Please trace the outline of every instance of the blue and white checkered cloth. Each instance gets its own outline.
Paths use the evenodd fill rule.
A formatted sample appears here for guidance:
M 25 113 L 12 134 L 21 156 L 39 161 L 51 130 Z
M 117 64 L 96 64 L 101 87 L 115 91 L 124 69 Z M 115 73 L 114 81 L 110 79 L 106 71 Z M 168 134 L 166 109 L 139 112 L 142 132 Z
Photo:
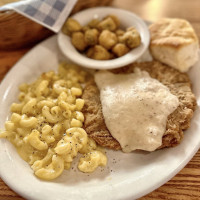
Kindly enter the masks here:
M 78 0 L 25 0 L 14 3 L 8 4 L 1 8 L 1 10 L 4 9 L 12 9 L 19 13 L 48 28 L 55 32 L 58 32 L 61 28 L 64 22 L 69 15 L 74 6 L 77 1 Z

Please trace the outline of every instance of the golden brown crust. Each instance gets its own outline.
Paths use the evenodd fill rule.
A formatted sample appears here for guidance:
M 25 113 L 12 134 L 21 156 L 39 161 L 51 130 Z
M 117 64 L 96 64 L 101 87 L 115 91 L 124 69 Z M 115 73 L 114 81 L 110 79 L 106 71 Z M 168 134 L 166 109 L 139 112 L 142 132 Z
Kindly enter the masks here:
M 172 19 L 168 18 L 165 18 L 161 19 L 149 26 L 150 33 L 151 35 L 151 39 L 150 46 L 166 46 L 177 49 L 180 48 L 185 45 L 191 44 L 195 42 L 198 43 L 198 38 L 194 30 L 189 22 L 183 19 L 178 19 L 174 18 Z
M 89 135 L 92 138 L 99 144 L 102 146 L 108 147 L 112 149 L 116 149 L 117 150 L 121 148 L 118 142 L 112 137 L 105 124 L 103 116 L 101 104 L 99 95 L 99 91 L 94 81 L 95 80 L 90 80 L 87 84 L 84 90 L 82 98 L 85 100 L 85 104 L 83 110 L 83 111 L 85 118 L 84 127 L 86 131 Z
M 171 147 L 175 146 L 180 143 L 180 142 L 183 137 L 183 130 L 189 129 L 191 119 L 196 105 L 196 100 L 194 95 L 191 90 L 191 84 L 188 75 L 180 72 L 175 69 L 171 68 L 160 63 L 155 61 L 151 62 L 137 63 L 118 69 L 112 70 L 113 73 L 129 73 L 133 72 L 134 68 L 137 67 L 148 72 L 152 78 L 155 78 L 165 85 L 170 89 L 171 93 L 175 95 L 179 98 L 180 104 L 176 110 L 169 116 L 167 122 L 166 131 L 163 138 L 162 146 L 158 148 Z M 85 105 L 83 110 L 85 117 L 85 121 L 84 126 L 86 131 L 99 145 L 110 148 L 116 150 L 121 149 L 119 143 L 112 137 L 105 124 L 102 112 L 102 109 L 100 100 L 99 91 L 93 79 L 87 83 L 83 93 L 83 98 L 85 101 Z

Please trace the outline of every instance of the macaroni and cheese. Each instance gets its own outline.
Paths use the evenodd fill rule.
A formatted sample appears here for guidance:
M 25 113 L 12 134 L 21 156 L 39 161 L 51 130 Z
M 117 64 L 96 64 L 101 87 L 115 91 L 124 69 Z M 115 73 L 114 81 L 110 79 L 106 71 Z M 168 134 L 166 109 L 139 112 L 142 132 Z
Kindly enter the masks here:
M 0 138 L 6 138 L 16 147 L 19 154 L 22 158 L 30 164 L 36 176 L 42 179 L 51 180 L 61 175 L 64 169 L 69 169 L 72 162 L 78 151 L 84 155 L 80 160 L 78 166 L 79 170 L 83 172 L 92 172 L 99 166 L 105 166 L 107 162 L 107 158 L 103 152 L 99 149 L 94 141 L 90 138 L 88 138 L 87 134 L 83 128 L 84 116 L 81 111 L 84 105 L 84 101 L 81 97 L 82 93 L 82 88 L 81 84 L 84 83 L 86 73 L 82 71 L 76 66 L 70 64 L 60 63 L 58 74 L 52 71 L 42 74 L 33 84 L 23 84 L 19 86 L 20 91 L 19 98 L 20 103 L 12 103 L 11 108 L 12 114 L 10 120 L 5 123 L 5 131 L 0 133 Z

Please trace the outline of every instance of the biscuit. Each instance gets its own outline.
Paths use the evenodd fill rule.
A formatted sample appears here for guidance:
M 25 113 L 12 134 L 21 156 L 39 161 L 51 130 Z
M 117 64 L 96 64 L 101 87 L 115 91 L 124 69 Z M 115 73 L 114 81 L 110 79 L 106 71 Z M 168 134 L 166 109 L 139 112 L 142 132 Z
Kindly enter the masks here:
M 161 62 L 177 69 L 182 72 L 188 71 L 191 66 L 195 64 L 198 59 L 199 55 L 199 43 L 198 38 L 194 30 L 189 22 L 185 20 L 181 19 L 175 19 L 165 18 L 157 21 L 149 26 L 149 30 L 151 35 L 150 48 L 151 53 L 154 58 L 155 59 Z

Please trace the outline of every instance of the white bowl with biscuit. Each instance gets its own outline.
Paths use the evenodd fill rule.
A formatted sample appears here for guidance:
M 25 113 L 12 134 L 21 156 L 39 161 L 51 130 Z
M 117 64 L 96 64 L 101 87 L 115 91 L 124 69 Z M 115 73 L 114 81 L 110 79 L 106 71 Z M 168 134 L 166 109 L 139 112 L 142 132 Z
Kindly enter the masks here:
M 133 13 L 122 9 L 117 8 L 105 7 L 100 7 L 94 8 L 87 9 L 76 14 L 71 17 L 76 20 L 83 26 L 93 19 L 101 19 L 106 16 L 111 14 L 117 16 L 119 19 L 123 28 L 135 27 L 139 33 L 141 38 L 141 43 L 139 47 L 133 49 L 123 56 L 118 58 L 115 58 L 111 60 L 96 60 L 89 58 L 77 51 L 71 42 L 71 38 L 63 33 L 62 34 L 62 30 L 58 35 L 58 44 L 62 52 L 67 58 L 76 63 L 80 65 L 88 68 L 99 69 L 110 69 L 122 67 L 135 61 L 145 52 L 149 45 L 150 37 L 149 31 L 147 26 L 143 20 L 139 17 Z

